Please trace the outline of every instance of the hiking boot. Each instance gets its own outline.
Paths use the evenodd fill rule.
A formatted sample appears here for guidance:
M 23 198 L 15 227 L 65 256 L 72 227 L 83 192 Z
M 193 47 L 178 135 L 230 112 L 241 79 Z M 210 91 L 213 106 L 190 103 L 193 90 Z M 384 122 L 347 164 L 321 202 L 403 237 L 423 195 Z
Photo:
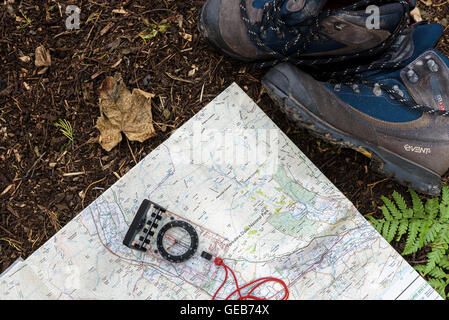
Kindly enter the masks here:
M 406 67 L 381 71 L 374 70 L 363 73 L 361 77 L 341 83 L 319 81 L 288 63 L 282 63 L 271 69 L 261 81 L 270 96 L 295 123 L 326 141 L 356 150 L 371 158 L 371 168 L 378 172 L 420 192 L 437 196 L 441 190 L 441 177 L 449 167 L 449 59 L 433 48 L 442 34 L 442 28 L 438 23 L 413 27 L 403 34 L 402 42 L 397 43 L 394 50 L 384 57 Z
M 388 48 L 388 43 L 394 41 L 394 36 L 408 25 L 410 7 L 406 1 L 396 2 L 379 6 L 379 25 L 371 25 L 372 12 L 366 10 L 366 5 L 380 3 L 375 0 L 365 0 L 339 9 L 323 10 L 328 0 L 208 0 L 202 9 L 199 21 L 199 30 L 203 37 L 214 46 L 230 56 L 243 61 L 269 60 L 280 61 L 291 61 L 300 59 L 296 63 L 312 64 L 313 59 L 326 59 L 322 63 L 327 63 L 329 58 L 336 57 L 349 60 L 355 55 L 365 54 L 369 56 Z M 337 5 L 339 1 L 333 1 L 328 4 Z

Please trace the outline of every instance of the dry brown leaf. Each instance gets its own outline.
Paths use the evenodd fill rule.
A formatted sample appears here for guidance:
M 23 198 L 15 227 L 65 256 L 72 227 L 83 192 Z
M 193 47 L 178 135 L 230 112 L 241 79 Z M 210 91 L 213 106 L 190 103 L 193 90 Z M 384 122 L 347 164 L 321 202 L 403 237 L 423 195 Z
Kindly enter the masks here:
M 127 88 L 124 83 L 120 73 L 116 73 L 113 77 L 106 77 L 99 89 L 99 106 L 101 115 L 97 120 L 96 126 L 100 132 L 99 142 L 106 151 L 112 150 L 122 139 L 121 131 L 126 135 L 129 140 L 142 142 L 155 135 L 155 130 L 153 126 L 153 122 L 151 108 L 151 99 L 155 95 L 138 89 L 133 89 L 132 94 Z
M 413 18 L 415 22 L 419 22 L 423 20 L 421 15 L 420 10 L 418 7 L 415 7 L 410 13 Z
M 38 67 L 50 67 L 51 65 L 51 58 L 49 50 L 48 50 L 42 45 L 38 47 L 37 47 L 35 51 L 35 66 Z

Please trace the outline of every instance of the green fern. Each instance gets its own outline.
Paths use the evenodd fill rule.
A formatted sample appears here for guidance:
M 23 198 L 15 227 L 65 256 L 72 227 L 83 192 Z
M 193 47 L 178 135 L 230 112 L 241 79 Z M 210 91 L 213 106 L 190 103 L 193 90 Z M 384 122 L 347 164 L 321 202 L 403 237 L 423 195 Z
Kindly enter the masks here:
M 402 255 L 410 255 L 424 248 L 429 249 L 427 256 L 427 262 L 422 265 L 418 265 L 413 267 L 427 279 L 429 283 L 440 295 L 446 299 L 446 289 L 449 288 L 449 187 L 443 184 L 441 199 L 437 198 L 426 199 L 424 204 L 416 192 L 410 189 L 409 191 L 411 198 L 412 208 L 408 207 L 407 203 L 403 196 L 394 190 L 392 195 L 392 199 L 385 197 L 381 198 L 384 204 L 381 208 L 383 219 L 376 219 L 371 216 L 367 217 L 373 226 L 388 242 L 399 241 L 405 236 L 405 245 Z
M 74 142 L 73 129 L 72 124 L 71 126 L 70 122 L 65 119 L 59 119 L 59 121 L 55 123 L 55 126 L 59 128 L 62 134 L 68 138 L 72 143 Z

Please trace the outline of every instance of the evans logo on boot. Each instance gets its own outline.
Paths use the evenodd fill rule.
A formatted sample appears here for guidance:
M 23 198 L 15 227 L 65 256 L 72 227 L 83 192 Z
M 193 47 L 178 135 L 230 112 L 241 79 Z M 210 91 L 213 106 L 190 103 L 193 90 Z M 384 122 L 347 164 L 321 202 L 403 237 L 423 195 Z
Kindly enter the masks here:
M 429 154 L 431 153 L 431 149 L 430 148 L 426 148 L 417 146 L 413 146 L 408 144 L 407 143 L 404 147 L 405 150 L 409 152 L 413 152 L 423 154 Z

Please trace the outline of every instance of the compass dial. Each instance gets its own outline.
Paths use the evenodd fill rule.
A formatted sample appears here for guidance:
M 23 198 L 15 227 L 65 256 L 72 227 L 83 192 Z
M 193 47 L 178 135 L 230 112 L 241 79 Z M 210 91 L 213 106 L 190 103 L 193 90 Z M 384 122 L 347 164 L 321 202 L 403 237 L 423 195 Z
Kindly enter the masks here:
M 191 258 L 198 248 L 198 235 L 194 228 L 186 222 L 182 221 L 172 221 L 163 226 L 159 232 L 157 238 L 157 247 L 162 257 L 172 262 L 178 263 L 183 262 Z

